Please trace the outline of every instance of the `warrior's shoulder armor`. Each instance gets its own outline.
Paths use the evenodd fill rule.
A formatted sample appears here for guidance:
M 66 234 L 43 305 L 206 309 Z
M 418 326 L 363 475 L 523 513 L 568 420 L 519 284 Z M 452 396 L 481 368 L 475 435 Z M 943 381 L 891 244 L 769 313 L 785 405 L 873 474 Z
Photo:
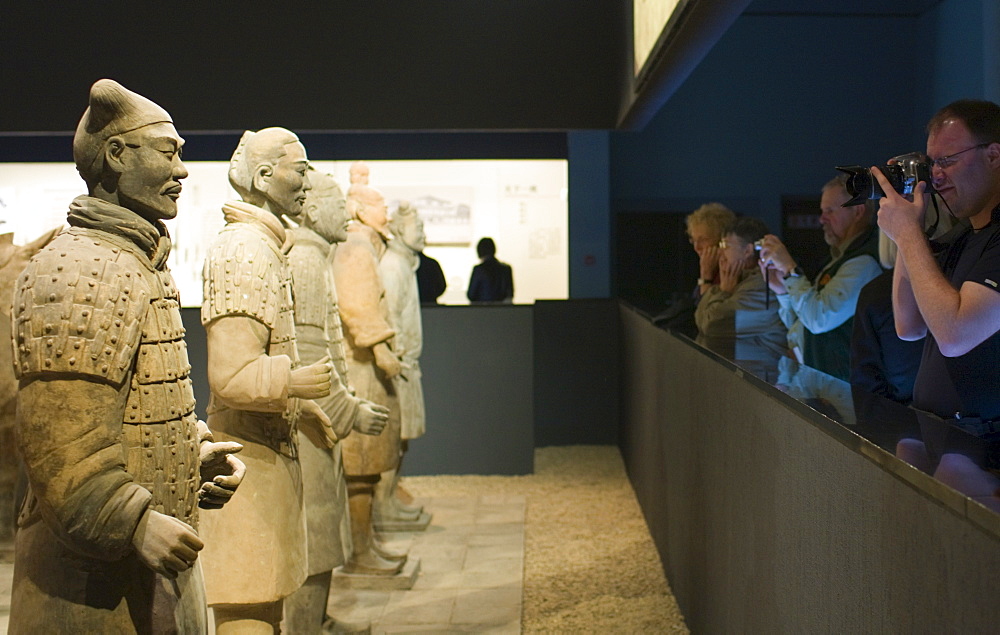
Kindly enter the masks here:
M 204 266 L 204 296 L 201 314 L 202 323 L 206 324 L 219 317 L 231 315 L 245 315 L 260 321 L 270 329 L 274 329 L 281 302 L 276 300 L 288 291 L 286 281 L 288 275 L 286 262 L 276 247 L 269 243 L 266 237 L 244 223 L 232 223 L 222 230 L 210 251 Z
M 60 372 L 99 377 L 120 384 L 131 367 L 139 345 L 144 316 L 157 283 L 157 274 L 133 251 L 124 247 L 120 241 L 107 240 L 104 232 L 74 228 L 60 235 L 34 256 L 18 279 L 15 288 L 12 317 L 14 336 L 15 370 L 18 377 L 40 372 Z
M 289 252 L 288 258 L 293 280 L 295 323 L 322 328 L 327 325 L 327 313 L 332 302 L 329 290 L 332 275 L 330 271 L 326 256 L 320 248 L 308 241 L 297 241 Z

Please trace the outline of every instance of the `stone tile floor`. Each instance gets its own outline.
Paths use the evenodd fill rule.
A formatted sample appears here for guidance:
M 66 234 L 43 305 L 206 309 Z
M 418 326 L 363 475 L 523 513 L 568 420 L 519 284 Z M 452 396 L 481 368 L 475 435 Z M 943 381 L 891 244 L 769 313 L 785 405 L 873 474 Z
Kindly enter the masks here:
M 412 589 L 406 591 L 332 590 L 328 612 L 343 620 L 371 620 L 373 634 L 424 633 L 521 633 L 523 587 L 525 498 L 521 496 L 494 497 L 480 496 L 476 498 L 431 498 L 419 501 L 433 514 L 432 523 L 425 532 L 384 534 L 388 546 L 395 550 L 409 549 L 410 557 L 421 559 L 421 572 Z M 6 633 L 7 629 L 13 567 L 9 555 L 0 544 L 0 633 Z
M 426 531 L 414 534 L 384 534 L 389 546 L 397 551 L 409 547 L 410 557 L 421 559 L 421 572 L 413 588 L 407 591 L 365 591 L 335 590 L 331 593 L 329 612 L 339 618 L 353 621 L 371 620 L 373 634 L 408 633 L 521 633 L 524 559 L 524 531 L 525 497 L 481 497 L 475 498 L 434 498 L 419 501 L 435 516 Z

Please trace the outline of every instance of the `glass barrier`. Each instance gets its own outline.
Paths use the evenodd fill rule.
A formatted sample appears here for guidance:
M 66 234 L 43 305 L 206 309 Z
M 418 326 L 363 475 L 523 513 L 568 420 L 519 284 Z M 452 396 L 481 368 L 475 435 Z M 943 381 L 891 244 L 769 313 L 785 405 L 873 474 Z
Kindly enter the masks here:
M 740 369 L 793 398 L 813 412 L 849 431 L 995 512 L 1000 512 L 1000 426 L 994 430 L 993 424 L 948 420 L 892 401 L 802 364 L 778 351 L 750 340 L 710 339 L 685 329 L 670 329 L 675 335 L 690 340 L 697 346 L 735 364 Z

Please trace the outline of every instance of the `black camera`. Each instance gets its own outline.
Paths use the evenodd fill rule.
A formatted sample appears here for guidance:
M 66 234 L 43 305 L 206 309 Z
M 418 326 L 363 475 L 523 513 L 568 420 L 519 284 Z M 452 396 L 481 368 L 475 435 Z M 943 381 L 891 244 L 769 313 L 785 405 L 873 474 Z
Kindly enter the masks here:
M 925 154 L 918 152 L 912 152 L 894 157 L 891 162 L 881 168 L 882 172 L 897 193 L 904 195 L 911 195 L 918 182 L 923 181 L 927 184 L 927 192 L 933 191 L 931 184 L 931 162 Z M 868 167 L 856 166 L 837 166 L 836 169 L 848 175 L 846 189 L 851 199 L 842 205 L 846 207 L 862 204 L 866 199 L 877 199 L 886 195 Z

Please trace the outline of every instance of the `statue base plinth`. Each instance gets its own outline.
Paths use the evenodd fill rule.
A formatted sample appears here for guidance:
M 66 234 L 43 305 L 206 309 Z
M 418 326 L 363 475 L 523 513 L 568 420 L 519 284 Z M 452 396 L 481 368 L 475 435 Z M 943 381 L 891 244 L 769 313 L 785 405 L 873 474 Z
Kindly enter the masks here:
M 387 591 L 398 590 L 408 590 L 412 588 L 420 571 L 420 559 L 409 558 L 400 573 L 390 576 L 380 575 L 345 573 L 342 566 L 334 569 L 332 577 L 332 587 L 340 589 Z
M 417 518 L 410 520 L 395 519 L 391 518 L 387 519 L 376 517 L 373 522 L 374 529 L 379 532 L 417 532 L 426 530 L 430 523 L 433 515 L 427 512 L 421 512 Z

